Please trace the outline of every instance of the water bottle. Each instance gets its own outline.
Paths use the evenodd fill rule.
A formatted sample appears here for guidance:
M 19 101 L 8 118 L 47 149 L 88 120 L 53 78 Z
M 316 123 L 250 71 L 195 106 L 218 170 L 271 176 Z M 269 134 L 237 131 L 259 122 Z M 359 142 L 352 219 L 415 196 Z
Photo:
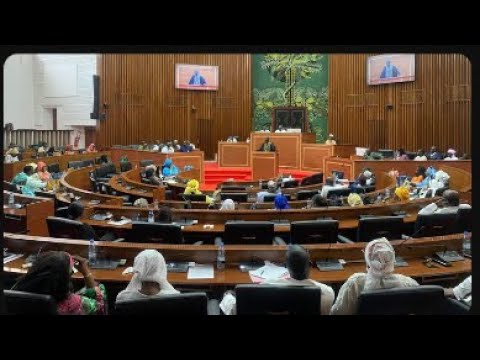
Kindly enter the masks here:
M 263 186 L 262 180 L 260 180 L 259 183 L 259 189 L 262 190 L 262 186 Z
M 153 210 L 150 209 L 148 215 L 148 223 L 154 223 L 155 221 L 154 214 Z
M 388 187 L 385 191 L 385 197 L 386 199 L 390 198 L 390 190 Z
M 9 208 L 14 208 L 15 206 L 15 198 L 14 193 L 10 193 L 8 199 L 8 204 Z
M 89 241 L 88 254 L 88 260 L 90 265 L 95 264 L 96 262 L 96 247 L 94 239 L 90 239 Z
M 463 244 L 463 253 L 470 253 L 471 249 L 471 235 L 468 231 L 464 231 Z
M 217 269 L 222 270 L 225 268 L 225 253 L 223 241 L 221 244 L 220 242 L 219 248 L 217 254 Z

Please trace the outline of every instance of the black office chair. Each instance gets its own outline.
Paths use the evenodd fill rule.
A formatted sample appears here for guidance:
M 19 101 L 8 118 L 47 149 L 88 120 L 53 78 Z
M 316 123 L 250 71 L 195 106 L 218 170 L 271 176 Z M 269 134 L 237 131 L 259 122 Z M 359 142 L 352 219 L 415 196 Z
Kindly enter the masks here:
M 439 315 L 446 314 L 447 310 L 447 300 L 444 294 L 444 290 L 441 286 L 431 285 L 405 288 L 381 289 L 363 291 L 358 298 L 358 304 L 357 315 Z
M 408 156 L 409 160 L 414 160 L 417 155 L 417 153 L 415 152 L 408 152 L 407 150 L 406 155 Z
M 131 170 L 133 168 L 131 163 L 129 162 L 120 162 L 120 170 L 121 172 L 125 172 Z
M 300 287 L 279 286 L 271 285 L 253 285 L 249 284 L 247 285 L 237 285 L 235 289 L 236 297 L 236 307 L 238 315 L 273 315 L 277 314 L 286 315 L 320 315 L 321 303 L 321 288 L 312 286 Z
M 88 160 L 83 160 L 83 166 L 81 167 L 85 167 L 92 166 L 94 165 L 94 160 L 92 159 L 86 159 Z
M 219 194 L 222 201 L 228 199 L 230 199 L 238 203 L 244 203 L 248 202 L 248 194 L 246 193 L 225 193 L 223 192 Z
M 122 301 L 116 301 L 114 315 L 150 315 L 173 316 L 202 316 L 207 315 L 207 295 L 203 292 L 195 292 L 197 293 L 174 294 L 136 300 Z
M 175 244 L 183 244 L 184 242 L 182 231 L 180 226 L 172 224 L 150 223 L 138 221 L 134 221 L 132 224 L 132 228 L 127 237 L 127 241 L 139 243 L 152 243 Z
M 343 188 L 334 188 L 329 190 L 327 194 L 327 199 L 333 199 L 343 197 L 348 198 L 349 195 L 351 191 L 349 188 L 345 188 L 341 187 Z
M 331 243 L 337 243 L 338 227 L 339 225 L 337 220 L 310 220 L 306 221 L 298 221 L 290 223 L 290 244 L 308 244 Z
M 69 161 L 67 165 L 69 169 L 70 168 L 77 169 L 83 167 L 84 167 L 84 161 Z
M 55 164 L 51 164 L 47 166 L 48 168 L 48 172 L 53 173 L 61 173 L 60 168 L 58 163 L 53 163 Z
M 206 200 L 206 195 L 204 194 L 182 194 L 183 200 L 186 201 L 205 202 Z
M 59 238 L 78 239 L 88 239 L 88 235 L 85 234 L 84 227 L 82 222 L 63 218 L 50 216 L 46 220 L 50 238 L 51 237 Z
M 374 217 L 361 218 L 358 225 L 356 242 L 368 242 L 374 239 L 385 237 L 390 240 L 401 239 L 404 227 L 403 217 L 397 216 L 380 216 Z
M 243 186 L 226 185 L 222 185 L 221 188 L 221 190 L 226 192 L 231 191 L 245 191 L 247 187 Z
M 3 185 L 3 190 L 9 191 L 15 193 L 21 193 L 21 191 L 19 187 L 15 184 L 4 180 Z M 25 185 L 24 183 L 20 185 Z
M 154 164 L 154 161 L 152 160 L 141 160 L 140 162 L 140 166 L 142 167 L 146 167 L 146 166 Z
M 467 231 L 471 232 L 472 230 L 473 219 L 472 216 L 472 209 L 470 208 L 459 208 L 457 212 L 457 220 L 458 232 L 461 233 L 465 231 Z
M 264 221 L 248 221 L 232 222 L 226 221 L 225 226 L 223 240 L 223 244 L 245 244 L 249 245 L 254 244 L 272 244 L 272 242 L 276 244 L 284 244 L 283 240 L 274 236 L 274 225 L 272 222 Z
M 275 196 L 278 194 L 268 194 L 264 196 L 264 198 L 263 202 L 274 202 Z M 291 201 L 291 194 L 282 194 L 288 199 L 286 200 Z
M 302 191 L 298 191 L 296 195 L 296 199 L 297 201 L 306 200 L 310 199 L 317 194 L 318 194 L 318 190 L 300 190 Z
M 283 188 L 294 188 L 299 186 L 299 181 L 297 180 L 290 180 L 283 182 L 282 185 Z
M 457 214 L 453 213 L 449 214 L 433 213 L 434 214 L 422 215 L 418 215 L 415 223 L 414 238 L 425 237 L 441 236 L 445 235 L 454 234 L 458 232 Z
M 323 182 L 323 173 L 319 173 L 303 178 L 300 183 L 300 186 L 304 186 L 308 185 L 319 184 Z
M 52 296 L 12 290 L 4 290 L 7 315 L 57 315 L 57 308 L 56 303 Z

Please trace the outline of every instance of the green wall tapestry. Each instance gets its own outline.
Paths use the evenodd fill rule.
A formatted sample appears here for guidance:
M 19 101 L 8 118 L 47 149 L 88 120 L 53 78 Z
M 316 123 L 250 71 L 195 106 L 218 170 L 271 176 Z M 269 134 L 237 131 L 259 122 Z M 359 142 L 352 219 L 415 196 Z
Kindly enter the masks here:
M 302 106 L 307 107 L 309 120 L 316 135 L 317 142 L 325 142 L 327 135 L 328 101 L 328 56 L 320 54 L 253 54 L 252 61 L 253 107 L 254 118 L 253 123 L 254 131 L 263 129 L 265 125 L 270 124 L 272 108 L 276 106 Z

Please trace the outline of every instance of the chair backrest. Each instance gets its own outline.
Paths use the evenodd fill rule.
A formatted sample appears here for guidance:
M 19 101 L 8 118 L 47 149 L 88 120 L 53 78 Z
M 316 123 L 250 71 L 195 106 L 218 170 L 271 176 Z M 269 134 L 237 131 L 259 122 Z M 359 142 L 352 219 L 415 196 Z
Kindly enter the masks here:
M 272 222 L 264 221 L 252 221 L 230 222 L 226 221 L 225 226 L 224 236 L 223 240 L 225 244 L 272 244 L 274 236 L 274 225 Z
M 55 164 L 50 164 L 46 167 L 48 167 L 48 171 L 51 173 L 58 173 L 60 172 L 60 168 L 58 163 L 53 163 Z
M 60 238 L 81 239 L 86 239 L 86 235 L 84 232 L 84 227 L 82 222 L 63 218 L 50 216 L 47 219 L 47 225 L 50 237 Z
M 84 167 L 84 161 L 69 161 L 67 165 L 69 169 L 70 168 L 77 169 L 83 167 Z
M 323 182 L 323 173 L 319 173 L 303 178 L 300 183 L 300 186 L 308 185 L 319 184 Z
M 94 159 L 85 159 L 87 160 L 83 160 L 83 167 L 93 166 L 95 162 L 94 163 Z
M 222 191 L 233 191 L 231 190 L 240 191 L 245 191 L 247 187 L 243 186 L 226 185 L 222 185 L 221 188 Z
M 266 194 L 263 199 L 264 202 L 274 202 L 274 201 L 276 194 Z M 289 202 L 291 199 L 291 194 L 283 194 L 287 199 Z
M 302 191 L 298 191 L 296 195 L 296 200 L 300 201 L 301 200 L 305 200 L 310 199 L 317 194 L 318 194 L 318 190 L 300 190 Z
M 415 237 L 424 237 L 439 236 L 453 234 L 458 232 L 457 213 L 444 213 L 446 214 L 438 213 L 432 213 L 434 214 L 422 215 L 417 215 L 415 226 Z
M 306 221 L 298 221 L 290 223 L 290 243 L 295 244 L 307 244 L 330 243 L 336 243 L 338 234 L 338 227 L 339 225 L 337 220 L 310 220 Z
M 291 188 L 298 187 L 299 185 L 299 181 L 297 180 L 289 180 L 282 183 L 282 185 L 283 188 Z
M 472 216 L 472 209 L 470 208 L 459 208 L 457 212 L 457 220 L 458 232 L 462 232 L 467 231 L 471 232 L 472 230 L 473 219 Z
M 380 216 L 376 217 L 360 218 L 357 233 L 357 242 L 367 242 L 377 238 L 385 237 L 390 240 L 397 239 L 401 239 L 404 227 L 404 222 L 402 217 L 398 216 Z
M 333 188 L 328 191 L 327 198 L 330 199 L 342 197 L 348 197 L 351 191 L 349 188 Z
M 268 314 L 297 315 L 319 315 L 321 307 L 321 288 L 313 286 L 300 287 L 294 286 L 256 285 L 249 284 L 247 285 L 237 285 L 235 289 L 236 297 L 236 307 L 238 315 L 264 315 Z
M 238 203 L 243 203 L 248 202 L 248 194 L 246 193 L 223 193 L 223 191 L 220 195 L 222 201 L 226 199 L 230 199 Z
M 140 166 L 142 167 L 146 167 L 146 166 L 154 164 L 154 161 L 152 160 L 141 160 L 140 162 Z
M 194 292 L 196 293 L 175 294 L 158 296 L 145 299 L 122 301 L 116 302 L 114 314 L 119 315 L 152 315 L 175 316 L 200 316 L 207 315 L 207 295 L 203 292 Z
M 417 155 L 417 153 L 415 152 L 409 152 L 407 151 L 406 153 L 409 159 L 410 160 L 414 160 Z
M 206 200 L 206 195 L 204 194 L 183 194 L 183 199 L 186 201 L 190 201 L 205 202 Z
M 132 223 L 132 227 L 126 239 L 130 242 L 145 243 L 183 244 L 183 237 L 181 227 L 173 224 L 151 223 L 138 221 L 134 221 Z
M 5 190 L 16 193 L 21 193 L 21 191 L 19 187 L 15 184 L 4 180 L 3 185 L 3 190 Z M 26 184 L 22 184 L 20 185 L 24 185 Z
M 433 285 L 425 285 L 423 286 L 404 288 L 382 289 L 363 291 L 358 298 L 358 305 L 357 314 L 362 315 L 436 315 L 445 314 L 447 302 L 444 294 L 444 290 L 441 286 Z
M 121 172 L 125 172 L 130 170 L 132 169 L 132 165 L 131 162 L 120 162 L 120 170 Z
M 57 308 L 56 303 L 52 296 L 12 290 L 4 290 L 7 314 L 12 315 L 57 315 Z

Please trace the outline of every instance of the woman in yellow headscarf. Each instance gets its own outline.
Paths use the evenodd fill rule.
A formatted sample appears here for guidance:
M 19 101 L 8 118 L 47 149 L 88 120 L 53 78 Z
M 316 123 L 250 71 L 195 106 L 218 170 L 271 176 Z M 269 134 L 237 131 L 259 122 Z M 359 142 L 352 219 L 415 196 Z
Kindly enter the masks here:
M 401 186 L 403 187 L 397 187 L 395 191 L 395 200 L 398 201 L 407 201 L 410 199 L 410 195 L 408 187 L 407 187 Z
M 355 193 L 350 193 L 347 200 L 349 205 L 353 207 L 363 205 L 363 203 L 362 199 L 359 194 Z
M 198 180 L 194 179 L 188 181 L 185 188 L 184 193 L 186 195 L 190 195 L 192 194 L 199 195 L 203 193 L 199 190 L 199 184 Z M 207 204 L 214 204 L 214 200 L 211 196 L 210 198 L 207 194 L 206 199 Z

